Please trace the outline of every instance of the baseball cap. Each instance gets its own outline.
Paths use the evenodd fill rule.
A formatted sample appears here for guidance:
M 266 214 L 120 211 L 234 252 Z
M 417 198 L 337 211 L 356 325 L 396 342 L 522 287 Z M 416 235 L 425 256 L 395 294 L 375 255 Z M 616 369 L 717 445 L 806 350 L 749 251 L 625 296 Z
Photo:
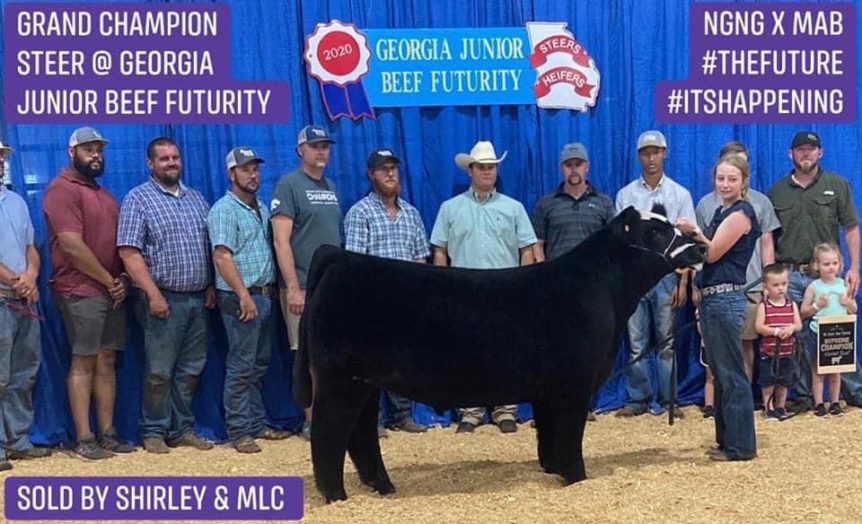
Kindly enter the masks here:
M 819 136 L 815 132 L 811 131 L 803 131 L 796 133 L 791 144 L 791 150 L 801 146 L 806 145 L 811 145 L 817 148 L 821 147 Z
M 667 149 L 667 143 L 664 135 L 660 131 L 654 130 L 649 130 L 642 133 L 639 137 L 637 143 L 637 150 L 639 151 L 646 147 L 653 146 Z
M 14 148 L 11 147 L 0 141 L 0 154 L 5 155 L 10 155 L 14 152 Z
M 311 124 L 301 129 L 298 135 L 297 143 L 297 147 L 307 143 L 310 144 L 321 142 L 336 143 L 330 136 L 325 127 Z
M 585 161 L 589 161 L 588 153 L 585 146 L 580 143 L 573 143 L 564 145 L 560 153 L 560 164 L 572 159 L 580 159 Z
M 95 129 L 91 127 L 83 127 L 75 130 L 70 137 L 68 147 L 76 147 L 76 146 L 92 142 L 100 142 L 104 144 L 109 144 L 108 140 L 104 139 L 100 133 Z
M 389 162 L 399 165 L 400 161 L 390 149 L 378 149 L 370 154 L 367 161 L 367 165 L 369 169 L 375 169 Z
M 226 157 L 226 164 L 228 169 L 245 165 L 253 161 L 262 163 L 266 162 L 262 158 L 258 156 L 254 150 L 246 146 L 241 146 L 231 150 Z

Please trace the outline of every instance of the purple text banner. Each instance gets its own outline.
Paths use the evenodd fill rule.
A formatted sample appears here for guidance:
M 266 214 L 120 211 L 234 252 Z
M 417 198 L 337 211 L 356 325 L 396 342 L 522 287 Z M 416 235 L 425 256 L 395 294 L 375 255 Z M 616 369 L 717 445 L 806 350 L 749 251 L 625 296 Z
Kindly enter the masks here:
M 851 3 L 755 3 L 749 4 L 697 3 L 690 6 L 690 63 L 688 80 L 659 82 L 655 96 L 656 117 L 666 123 L 850 123 L 856 120 L 856 62 L 857 45 L 856 6 Z
M 301 478 L 295 477 L 13 477 L 6 478 L 4 498 L 5 518 L 12 520 L 132 520 L 138 521 L 162 520 L 300 520 L 303 515 L 303 484 Z
M 4 10 L 4 104 L 6 121 L 19 124 L 100 123 L 147 124 L 285 123 L 289 116 L 289 92 L 287 82 L 233 81 L 231 75 L 230 28 L 230 6 L 222 4 L 172 5 L 54 4 L 9 3 Z

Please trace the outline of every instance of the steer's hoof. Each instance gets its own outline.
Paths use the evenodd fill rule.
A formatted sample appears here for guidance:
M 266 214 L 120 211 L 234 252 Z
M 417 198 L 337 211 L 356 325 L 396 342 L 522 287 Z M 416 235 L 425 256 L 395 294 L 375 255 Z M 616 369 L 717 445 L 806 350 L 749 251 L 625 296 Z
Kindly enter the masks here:
M 571 485 L 578 482 L 582 481 L 586 479 L 586 475 L 580 472 L 571 473 L 563 474 L 564 485 Z
M 394 486 L 391 482 L 384 482 L 386 483 L 381 483 L 374 487 L 375 491 L 380 495 L 384 496 L 393 494 L 397 491 Z
M 335 491 L 323 493 L 325 499 L 327 504 L 338 501 L 342 501 L 347 500 L 347 496 L 345 491 L 342 489 L 339 491 Z

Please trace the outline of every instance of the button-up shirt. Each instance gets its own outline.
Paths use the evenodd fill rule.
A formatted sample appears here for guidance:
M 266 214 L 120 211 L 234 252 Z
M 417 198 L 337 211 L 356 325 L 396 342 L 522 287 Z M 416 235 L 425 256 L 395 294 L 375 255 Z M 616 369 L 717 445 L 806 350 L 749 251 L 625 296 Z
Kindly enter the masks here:
M 207 220 L 212 250 L 221 245 L 231 251 L 236 266 L 246 287 L 272 285 L 276 279 L 269 224 L 269 210 L 257 199 L 257 211 L 237 197 L 231 190 L 225 195 L 214 204 L 210 210 Z M 217 271 L 216 273 L 216 288 L 223 291 L 232 291 L 232 289 Z
M 212 271 L 209 241 L 207 231 L 207 215 L 209 207 L 202 194 L 180 183 L 177 194 L 170 192 L 151 177 L 148 181 L 132 189 L 124 199 L 120 212 L 117 245 L 134 247 L 140 250 L 153 280 L 159 288 L 180 292 L 200 291 L 212 282 Z
M 446 248 L 453 267 L 488 269 L 500 269 L 520 266 L 520 249 L 534 244 L 537 240 L 528 216 L 522 204 L 514 199 L 494 191 L 484 200 L 480 201 L 472 189 L 444 202 L 439 211 L 432 231 L 431 240 L 432 245 Z
M 688 190 L 664 174 L 655 188 L 650 187 L 641 176 L 621 189 L 616 196 L 616 208 L 617 214 L 629 206 L 633 206 L 640 212 L 651 212 L 656 205 L 662 205 L 665 209 L 669 220 L 674 223 L 682 216 L 694 223 L 696 219 L 692 198 Z
M 23 198 L 17 194 L 8 190 L 0 183 L 0 262 L 16 274 L 24 272 L 27 267 L 26 253 L 27 247 L 34 244 L 34 230 L 27 206 Z M 9 289 L 7 285 L 0 283 L 0 288 Z
M 396 200 L 397 211 L 395 217 L 391 216 L 385 206 L 383 199 L 376 193 L 372 192 L 351 207 L 345 219 L 346 250 L 387 258 L 403 260 L 417 260 L 426 258 L 429 254 L 427 235 L 420 215 L 414 207 L 398 196 Z

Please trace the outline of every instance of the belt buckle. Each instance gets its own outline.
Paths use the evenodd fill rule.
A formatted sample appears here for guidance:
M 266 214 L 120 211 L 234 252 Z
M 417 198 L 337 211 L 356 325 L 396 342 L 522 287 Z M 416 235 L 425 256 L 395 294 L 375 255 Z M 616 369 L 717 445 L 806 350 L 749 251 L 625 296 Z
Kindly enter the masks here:
M 261 294 L 264 296 L 271 296 L 273 286 L 271 285 L 262 285 L 264 286 L 259 286 Z

